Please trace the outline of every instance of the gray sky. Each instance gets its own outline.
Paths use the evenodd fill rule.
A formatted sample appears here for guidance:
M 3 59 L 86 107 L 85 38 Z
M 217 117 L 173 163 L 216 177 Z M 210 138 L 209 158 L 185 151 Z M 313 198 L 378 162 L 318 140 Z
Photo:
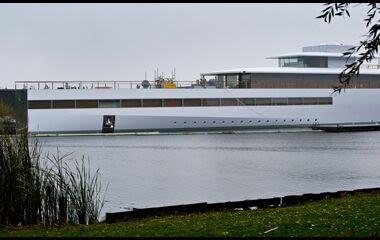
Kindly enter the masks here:
M 0 4 L 0 87 L 13 88 L 15 80 L 117 80 L 140 81 L 144 79 L 146 70 L 148 80 L 152 80 L 156 67 L 168 78 L 171 74 L 172 69 L 176 68 L 177 80 L 187 81 L 196 80 L 201 72 L 242 67 L 263 67 L 276 66 L 276 60 L 264 59 L 268 56 L 291 52 L 300 52 L 303 46 L 339 42 L 346 44 L 357 44 L 366 32 L 363 20 L 364 14 L 360 5 L 351 11 L 351 18 L 335 19 L 330 25 L 316 18 L 324 7 L 322 3 L 292 4 L 271 3 L 267 4 L 182 4 L 132 4 L 128 3 L 108 4 L 36 4 Z

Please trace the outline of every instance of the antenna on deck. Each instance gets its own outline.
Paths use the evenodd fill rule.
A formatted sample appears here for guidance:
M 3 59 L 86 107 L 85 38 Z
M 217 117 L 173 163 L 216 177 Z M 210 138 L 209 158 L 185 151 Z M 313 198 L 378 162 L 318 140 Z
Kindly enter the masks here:
M 176 76 L 175 69 L 174 67 L 171 73 L 172 74 L 171 78 L 172 76 L 172 80 L 175 80 L 175 74 Z

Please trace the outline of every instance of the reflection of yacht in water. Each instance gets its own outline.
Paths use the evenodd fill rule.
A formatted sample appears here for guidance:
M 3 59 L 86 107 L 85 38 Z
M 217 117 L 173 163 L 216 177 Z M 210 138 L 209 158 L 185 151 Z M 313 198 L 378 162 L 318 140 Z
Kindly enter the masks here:
M 278 60 L 279 66 L 270 68 L 244 68 L 202 73 L 200 80 L 189 84 L 171 79 L 156 78 L 154 82 L 130 82 L 124 81 L 114 82 L 64 81 L 16 82 L 16 88 L 22 86 L 28 89 L 28 126 L 30 132 L 38 133 L 101 132 L 175 131 L 250 130 L 264 128 L 312 127 L 333 124 L 355 124 L 370 125 L 380 122 L 380 71 L 377 65 L 369 65 L 361 70 L 358 78 L 353 79 L 351 87 L 341 94 L 332 94 L 332 87 L 338 84 L 338 76 L 347 63 L 341 54 L 351 46 L 335 44 L 304 47 L 303 52 L 269 57 Z

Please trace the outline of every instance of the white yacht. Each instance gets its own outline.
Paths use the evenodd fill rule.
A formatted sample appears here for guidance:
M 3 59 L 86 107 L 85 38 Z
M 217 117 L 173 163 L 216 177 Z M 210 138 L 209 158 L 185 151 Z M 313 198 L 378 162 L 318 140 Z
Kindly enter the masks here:
M 78 133 L 131 132 L 207 131 L 271 129 L 276 128 L 315 128 L 326 126 L 348 125 L 355 126 L 373 126 L 380 122 L 380 70 L 378 64 L 367 65 L 361 69 L 359 77 L 353 79 L 349 88 L 339 94 L 333 92 L 333 87 L 338 85 L 339 75 L 347 63 L 343 53 L 352 46 L 337 44 L 304 47 L 302 52 L 269 57 L 278 60 L 278 67 L 232 69 L 200 73 L 200 80 L 190 83 L 155 77 L 154 81 L 133 82 L 125 81 L 63 81 L 16 81 L 16 89 L 26 88 L 28 103 L 28 128 L 30 133 Z

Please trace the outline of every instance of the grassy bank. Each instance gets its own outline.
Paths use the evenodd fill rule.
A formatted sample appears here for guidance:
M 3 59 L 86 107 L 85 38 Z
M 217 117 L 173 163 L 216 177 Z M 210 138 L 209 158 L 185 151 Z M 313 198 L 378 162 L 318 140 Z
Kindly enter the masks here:
M 0 236 L 378 236 L 380 232 L 380 194 L 355 194 L 357 195 L 343 197 L 336 199 L 328 199 L 296 206 L 277 208 L 237 211 L 223 211 L 159 217 L 151 217 L 139 220 L 133 220 L 109 224 L 103 223 L 92 225 L 81 225 L 47 228 L 41 226 L 23 227 L 8 227 L 0 229 Z

